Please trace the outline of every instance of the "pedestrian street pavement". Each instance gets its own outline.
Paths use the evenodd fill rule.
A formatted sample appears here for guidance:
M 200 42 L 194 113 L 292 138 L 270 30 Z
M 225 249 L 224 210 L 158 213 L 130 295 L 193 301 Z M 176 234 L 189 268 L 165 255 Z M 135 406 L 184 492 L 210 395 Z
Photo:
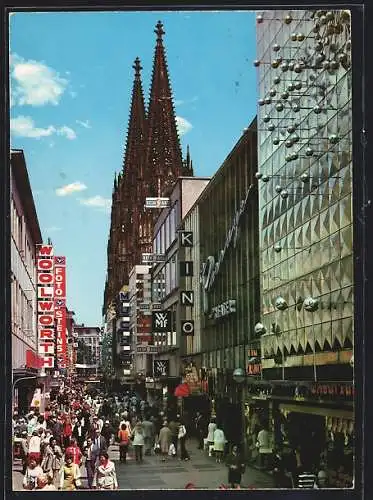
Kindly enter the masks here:
M 199 489 L 217 489 L 221 483 L 227 484 L 228 470 L 224 463 L 218 464 L 213 457 L 209 457 L 207 453 L 197 449 L 197 440 L 188 440 L 186 444 L 190 457 L 190 461 L 181 461 L 177 458 L 167 457 L 166 462 L 162 462 L 158 455 L 145 456 L 143 463 L 136 463 L 132 451 L 130 451 L 126 464 L 119 462 L 119 448 L 116 444 L 109 448 L 109 457 L 115 462 L 119 486 L 119 489 L 147 489 L 151 490 L 168 489 L 184 489 L 186 484 L 192 483 Z M 241 483 L 242 487 L 250 485 L 260 489 L 273 488 L 273 480 L 271 476 L 261 471 L 247 467 Z
M 143 463 L 136 463 L 133 449 L 130 448 L 125 465 L 119 462 L 119 446 L 115 444 L 109 447 L 109 458 L 114 461 L 120 490 L 137 490 L 184 489 L 187 483 L 193 483 L 197 489 L 217 489 L 222 483 L 227 485 L 228 471 L 224 463 L 219 464 L 204 451 L 197 449 L 197 441 L 190 439 L 186 443 L 190 461 L 181 461 L 177 458 L 167 457 L 166 462 L 162 462 L 160 456 L 154 455 L 144 457 Z M 242 477 L 241 487 L 253 486 L 258 489 L 264 489 L 273 488 L 273 480 L 271 475 L 250 467 L 246 467 L 246 471 Z M 13 491 L 22 491 L 22 477 L 20 461 L 15 460 L 13 467 Z M 82 482 L 82 488 L 87 488 L 86 472 L 84 464 L 81 468 Z

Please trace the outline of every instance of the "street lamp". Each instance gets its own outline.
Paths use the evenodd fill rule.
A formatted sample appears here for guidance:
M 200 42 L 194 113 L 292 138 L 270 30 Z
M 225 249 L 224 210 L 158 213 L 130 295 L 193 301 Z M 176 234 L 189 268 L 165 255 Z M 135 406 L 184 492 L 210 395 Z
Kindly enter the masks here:
M 319 306 L 319 300 L 310 296 L 306 298 L 305 299 L 303 303 L 303 308 L 307 311 L 312 313 L 318 310 Z M 316 340 L 315 333 L 314 320 L 312 317 L 312 325 L 313 345 L 314 343 L 313 350 L 313 368 L 314 382 L 317 382 L 317 376 L 316 353 Z
M 16 384 L 21 381 L 28 380 L 36 379 L 39 378 L 35 375 L 29 375 L 31 376 L 21 377 L 19 378 L 14 381 L 13 380 L 12 389 L 12 395 L 14 392 Z
M 233 380 L 237 385 L 239 389 L 239 405 L 241 417 L 241 428 L 242 436 L 241 440 L 243 448 L 243 456 L 246 457 L 246 453 L 245 426 L 246 423 L 245 418 L 245 414 L 243 406 L 243 384 L 246 379 L 246 373 L 244 369 L 240 368 L 235 368 L 232 376 Z

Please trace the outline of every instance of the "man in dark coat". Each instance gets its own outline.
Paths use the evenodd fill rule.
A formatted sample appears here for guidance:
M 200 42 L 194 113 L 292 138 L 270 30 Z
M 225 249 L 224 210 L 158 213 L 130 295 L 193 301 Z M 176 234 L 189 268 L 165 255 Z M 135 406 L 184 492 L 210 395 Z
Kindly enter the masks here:
M 84 429 L 81 424 L 81 422 L 82 421 L 78 420 L 75 425 L 73 430 L 72 435 L 76 440 L 78 445 L 81 450 L 83 450 L 83 447 L 85 439 L 85 434 Z
M 108 445 L 105 438 L 101 435 L 101 432 L 97 429 L 95 432 L 95 436 L 93 439 L 93 444 L 91 456 L 92 462 L 94 464 L 97 462 L 99 455 L 103 452 L 107 451 Z

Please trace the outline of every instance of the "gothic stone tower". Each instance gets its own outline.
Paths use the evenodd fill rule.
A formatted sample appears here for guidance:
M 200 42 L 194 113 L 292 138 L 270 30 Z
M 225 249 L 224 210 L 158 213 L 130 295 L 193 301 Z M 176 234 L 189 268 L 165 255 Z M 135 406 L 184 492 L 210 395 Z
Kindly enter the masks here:
M 193 169 L 188 146 L 187 157 L 183 161 L 177 127 L 171 87 L 163 41 L 164 32 L 162 23 L 158 21 L 155 31 L 157 37 L 154 57 L 148 113 L 145 109 L 140 71 L 141 67 L 139 58 L 136 58 L 133 68 L 135 70 L 130 117 L 122 172 L 114 182 L 113 199 L 110 233 L 108 247 L 108 269 L 104 299 L 104 311 L 115 297 L 123 284 L 127 284 L 129 272 L 134 265 L 142 263 L 142 253 L 151 253 L 153 245 L 153 227 L 160 210 L 144 209 L 146 197 L 167 197 L 179 176 L 193 176 Z

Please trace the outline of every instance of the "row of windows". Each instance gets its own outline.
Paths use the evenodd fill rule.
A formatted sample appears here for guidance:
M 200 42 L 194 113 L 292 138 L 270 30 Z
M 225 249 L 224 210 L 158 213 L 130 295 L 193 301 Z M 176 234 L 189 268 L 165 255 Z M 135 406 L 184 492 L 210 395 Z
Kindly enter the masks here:
M 153 247 L 154 253 L 159 254 L 164 254 L 174 240 L 176 235 L 176 228 L 179 221 L 179 205 L 177 201 L 169 212 L 165 220 L 160 228 L 157 233 L 155 238 L 153 242 Z
M 11 285 L 11 299 L 12 321 L 12 331 L 23 337 L 26 341 L 34 343 L 36 340 L 36 314 L 31 296 L 31 292 L 24 291 L 16 279 L 13 274 Z

